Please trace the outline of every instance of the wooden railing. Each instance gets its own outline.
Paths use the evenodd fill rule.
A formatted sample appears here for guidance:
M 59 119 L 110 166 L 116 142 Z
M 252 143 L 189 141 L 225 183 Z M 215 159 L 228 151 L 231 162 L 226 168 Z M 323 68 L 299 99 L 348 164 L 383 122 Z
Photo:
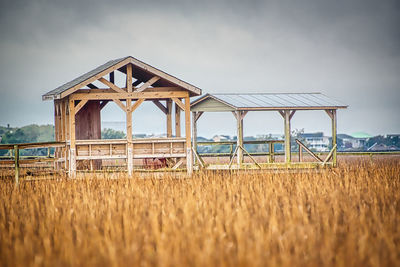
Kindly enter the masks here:
M 65 148 L 66 145 L 65 142 L 40 142 L 36 143 L 31 143 L 9 144 L 0 144 L 0 150 L 10 150 L 10 156 L 2 157 L 0 159 L 0 165 L 13 164 L 15 169 L 15 181 L 18 185 L 19 180 L 20 168 L 20 164 L 28 164 L 42 162 L 53 162 L 59 160 L 55 156 L 50 154 L 51 148 Z M 36 148 L 47 148 L 47 156 L 20 156 L 20 149 L 33 149 Z
M 132 157 L 135 159 L 156 158 L 175 158 L 186 157 L 185 148 L 185 138 L 147 138 L 143 139 L 136 139 L 132 140 L 133 148 L 133 153 Z M 125 139 L 100 139 L 96 140 L 76 140 L 76 160 L 112 159 L 127 159 L 127 147 L 128 141 Z
M 214 152 L 210 153 L 204 152 L 200 152 L 196 149 L 194 149 L 195 153 L 195 157 L 201 165 L 205 164 L 202 157 L 230 157 L 230 164 L 237 151 L 237 141 L 219 141 L 215 142 L 211 141 L 201 142 L 197 142 L 197 146 L 229 146 L 229 153 L 223 152 Z M 275 156 L 280 155 L 284 155 L 284 152 L 275 152 L 275 144 L 283 144 L 285 140 L 248 140 L 243 142 L 244 145 L 248 145 L 259 144 L 263 145 L 264 144 L 268 146 L 268 151 L 258 152 L 249 152 L 245 151 L 244 156 L 248 156 L 254 161 L 253 156 L 268 156 L 268 162 L 272 164 L 275 160 Z M 242 150 L 245 150 L 243 146 Z M 258 165 L 258 163 L 255 164 Z

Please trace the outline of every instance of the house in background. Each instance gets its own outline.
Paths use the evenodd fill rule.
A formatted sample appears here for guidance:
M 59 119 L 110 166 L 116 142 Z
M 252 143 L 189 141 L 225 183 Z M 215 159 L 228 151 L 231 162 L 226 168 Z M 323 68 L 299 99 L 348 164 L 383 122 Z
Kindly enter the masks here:
M 347 150 L 357 150 L 359 151 L 368 149 L 367 148 L 367 143 L 368 141 L 372 136 L 366 133 L 362 132 L 358 132 L 350 135 L 344 134 L 338 134 L 338 138 L 340 146 L 339 149 L 344 151 Z
M 318 132 L 314 133 L 300 133 L 298 137 L 303 140 L 310 149 L 314 151 L 323 152 L 329 151 L 330 140 L 331 138 L 327 136 L 326 135 L 325 137 L 323 132 Z
M 212 137 L 212 140 L 215 142 L 227 141 L 231 140 L 231 137 L 228 135 L 216 135 Z

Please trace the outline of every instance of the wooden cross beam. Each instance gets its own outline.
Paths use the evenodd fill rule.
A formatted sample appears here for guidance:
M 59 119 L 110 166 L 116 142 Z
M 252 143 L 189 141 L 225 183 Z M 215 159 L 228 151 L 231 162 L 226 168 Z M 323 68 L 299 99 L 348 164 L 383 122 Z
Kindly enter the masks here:
M 118 99 L 112 99 L 118 106 L 126 112 L 127 112 L 127 107 Z
M 131 112 L 135 111 L 145 100 L 146 99 L 138 99 L 132 106 L 128 108 L 128 111 Z
M 333 110 L 325 110 L 325 111 L 332 120 L 333 118 Z
M 153 77 L 141 86 L 134 91 L 139 92 L 141 92 L 145 90 L 161 78 L 157 76 L 155 76 Z
M 165 114 L 167 114 L 167 108 L 158 100 L 152 100 L 153 103 Z
M 178 105 L 180 109 L 185 110 L 185 106 L 183 102 L 178 98 L 174 97 L 172 97 L 172 100 Z
M 197 121 L 201 116 L 204 112 L 202 111 L 198 112 L 196 112 L 196 114 L 194 118 L 195 122 L 197 122 Z
M 75 110 L 75 114 L 77 114 L 82 107 L 89 101 L 87 100 L 81 100 L 75 107 L 74 112 Z
M 114 84 L 107 80 L 102 77 L 101 78 L 97 79 L 101 82 L 107 86 L 108 86 L 113 90 L 120 93 L 126 93 L 126 91 L 125 91 Z

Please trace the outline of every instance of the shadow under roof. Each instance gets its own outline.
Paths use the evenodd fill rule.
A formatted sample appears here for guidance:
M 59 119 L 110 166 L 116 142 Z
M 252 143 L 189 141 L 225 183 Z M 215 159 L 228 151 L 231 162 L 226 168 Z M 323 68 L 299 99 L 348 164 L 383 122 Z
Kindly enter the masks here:
M 281 110 L 285 109 L 296 110 L 317 110 L 334 109 L 347 108 L 347 105 L 344 104 L 321 93 L 249 93 L 243 94 L 241 93 L 235 94 L 229 93 L 231 94 L 206 94 L 198 98 L 191 103 L 191 111 L 212 111 L 216 112 L 221 111 L 247 110 L 245 111 L 256 110 Z

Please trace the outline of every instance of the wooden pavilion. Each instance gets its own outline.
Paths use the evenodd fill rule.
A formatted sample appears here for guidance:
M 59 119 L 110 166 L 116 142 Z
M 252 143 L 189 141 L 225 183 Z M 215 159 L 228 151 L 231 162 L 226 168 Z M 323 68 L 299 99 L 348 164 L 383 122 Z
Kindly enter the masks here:
M 186 167 L 189 174 L 193 169 L 192 162 L 190 113 L 190 97 L 201 95 L 201 89 L 196 87 L 135 58 L 129 56 L 123 58 L 112 60 L 81 76 L 43 95 L 42 100 L 54 100 L 55 120 L 55 137 L 56 141 L 66 142 L 66 146 L 56 151 L 58 167 L 67 170 L 70 176 L 75 176 L 77 168 L 77 161 L 89 162 L 91 170 L 101 168 L 102 160 L 120 160 L 125 161 L 129 175 L 133 174 L 133 159 L 143 159 L 170 158 L 174 160 L 173 169 L 180 168 L 186 160 Z M 132 113 L 145 101 L 149 101 L 155 104 L 166 116 L 166 138 L 132 139 Z M 126 114 L 126 139 L 110 140 L 101 140 L 101 128 L 100 111 L 111 101 L 115 102 Z M 117 71 L 125 75 L 125 87 L 117 86 L 115 80 L 115 75 Z M 185 136 L 181 137 L 181 111 L 185 112 Z M 175 137 L 172 131 L 172 113 L 175 109 Z M 92 83 L 96 82 L 105 86 L 100 88 Z
M 248 94 L 206 94 L 191 102 L 193 138 L 193 147 L 195 158 L 199 158 L 197 151 L 197 121 L 204 112 L 232 112 L 237 121 L 237 142 L 235 151 L 231 157 L 231 161 L 236 154 L 237 162 L 236 168 L 241 168 L 243 165 L 243 152 L 248 152 L 244 150 L 243 135 L 243 120 L 246 114 L 250 111 L 277 111 L 284 118 L 284 142 L 285 162 L 283 165 L 269 162 L 275 167 L 280 165 L 284 167 L 305 167 L 327 165 L 329 159 L 332 158 L 331 166 L 336 166 L 337 154 L 336 150 L 337 144 L 337 110 L 347 108 L 347 106 L 339 102 L 320 93 L 300 93 L 278 94 L 270 93 Z M 312 157 L 317 160 L 317 164 L 312 165 L 308 163 L 300 162 L 293 163 L 291 159 L 291 120 L 296 112 L 305 110 L 322 110 L 326 112 L 331 119 L 332 131 L 332 148 L 326 159 L 323 160 L 306 147 L 301 141 L 295 140 L 299 145 L 299 157 L 301 160 L 303 149 L 310 153 Z M 269 153 L 271 155 L 274 146 L 270 142 Z M 254 163 L 260 167 L 260 165 L 253 159 Z M 227 166 L 219 166 L 223 169 Z

